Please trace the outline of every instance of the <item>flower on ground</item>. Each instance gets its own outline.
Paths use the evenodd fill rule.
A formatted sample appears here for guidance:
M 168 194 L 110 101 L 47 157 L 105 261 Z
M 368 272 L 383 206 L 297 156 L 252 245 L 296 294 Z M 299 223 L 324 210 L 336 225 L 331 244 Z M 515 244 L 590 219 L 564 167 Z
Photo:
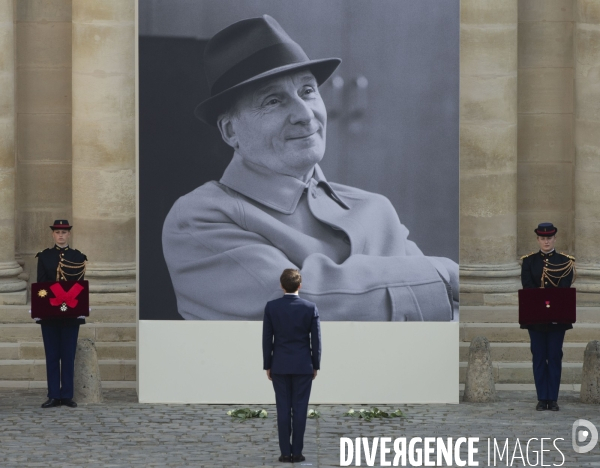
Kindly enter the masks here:
M 262 409 L 260 412 L 260 416 L 263 417 L 267 417 L 267 413 L 268 414 L 266 410 Z
M 355 411 L 352 409 L 351 408 L 348 412 L 348 414 L 354 414 Z
M 227 411 L 227 415 L 231 416 L 232 415 L 232 411 L 230 410 L 231 411 Z

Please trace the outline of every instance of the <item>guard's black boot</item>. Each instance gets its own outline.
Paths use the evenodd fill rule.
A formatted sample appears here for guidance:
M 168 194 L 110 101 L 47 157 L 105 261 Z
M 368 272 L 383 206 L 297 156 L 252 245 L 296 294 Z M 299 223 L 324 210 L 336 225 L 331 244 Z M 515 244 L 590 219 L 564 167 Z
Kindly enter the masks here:
M 60 399 L 56 399 L 50 398 L 40 406 L 43 408 L 47 408 L 59 406 L 61 405 L 61 401 Z

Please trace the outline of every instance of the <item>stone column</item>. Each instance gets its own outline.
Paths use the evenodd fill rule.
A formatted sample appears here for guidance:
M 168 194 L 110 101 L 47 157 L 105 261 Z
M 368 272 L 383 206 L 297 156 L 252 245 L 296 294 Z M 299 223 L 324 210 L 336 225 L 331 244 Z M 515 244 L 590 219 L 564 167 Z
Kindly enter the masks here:
M 462 0 L 461 4 L 460 123 L 461 138 L 460 197 L 461 220 L 460 227 L 460 287 L 462 304 L 492 304 L 516 301 L 516 292 L 519 288 L 520 268 L 516 260 L 517 222 L 517 49 L 518 9 L 517 0 L 500 0 L 492 2 L 476 0 Z
M 581 292 L 600 293 L 600 250 L 598 243 L 600 228 L 600 3 L 596 0 L 577 0 L 575 6 L 575 35 L 574 39 L 575 57 L 575 237 L 575 252 L 578 277 L 575 287 Z
M 26 282 L 16 277 L 23 271 L 21 267 L 15 260 L 15 27 L 14 20 L 15 6 L 13 0 L 0 0 L 0 173 L 0 304 L 25 304 L 27 299 Z
M 72 109 L 73 117 L 73 218 L 75 246 L 87 254 L 89 261 L 86 278 L 90 280 L 90 290 L 93 294 L 92 301 L 96 303 L 132 303 L 135 299 L 135 260 L 136 238 L 135 213 L 136 180 L 135 171 L 135 0 L 73 0 L 72 8 L 73 30 L 72 67 L 73 73 Z
M 573 255 L 574 207 L 573 171 L 574 167 L 574 121 L 573 106 L 574 98 L 573 77 L 574 71 L 573 58 L 574 2 L 570 0 L 527 0 L 519 2 L 518 107 L 518 229 L 517 255 L 524 255 L 538 250 L 534 229 L 540 222 L 552 222 L 559 228 L 555 249 Z

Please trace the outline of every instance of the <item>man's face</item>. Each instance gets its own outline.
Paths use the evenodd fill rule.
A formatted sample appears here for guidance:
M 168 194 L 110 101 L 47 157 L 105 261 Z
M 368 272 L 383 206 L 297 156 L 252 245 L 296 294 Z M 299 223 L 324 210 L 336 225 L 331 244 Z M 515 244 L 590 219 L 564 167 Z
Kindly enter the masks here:
M 236 111 L 233 115 L 226 118 L 225 126 L 230 125 L 229 129 L 220 128 L 226 142 L 233 146 L 242 157 L 251 162 L 270 169 L 275 172 L 301 178 L 323 157 L 325 150 L 327 116 L 325 106 L 319 93 L 316 80 L 310 71 L 305 70 L 274 78 L 249 89 L 237 102 Z
M 58 230 L 53 230 L 53 236 L 55 244 L 59 246 L 60 247 L 64 247 L 68 245 L 68 241 L 70 236 L 70 231 L 57 229 Z
M 537 239 L 538 245 L 539 243 L 540 249 L 544 252 L 549 252 L 554 249 L 555 242 L 556 240 L 556 236 L 547 237 L 545 236 L 538 236 Z

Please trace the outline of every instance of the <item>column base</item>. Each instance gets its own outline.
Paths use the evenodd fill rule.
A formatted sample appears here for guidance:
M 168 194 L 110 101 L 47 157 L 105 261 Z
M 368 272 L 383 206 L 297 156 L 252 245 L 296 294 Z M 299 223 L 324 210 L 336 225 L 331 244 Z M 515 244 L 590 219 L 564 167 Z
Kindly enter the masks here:
M 27 273 L 26 268 L 25 261 L 22 255 L 17 253 L 16 255 L 15 253 L 15 260 L 22 269 L 22 272 L 16 277 L 19 279 L 24 281 L 28 283 L 31 276 Z M 37 264 L 37 261 L 35 258 L 36 262 Z
M 600 264 L 576 264 L 575 265 L 577 277 L 575 282 L 573 285 L 579 293 L 591 293 L 600 294 Z
M 93 309 L 94 306 L 104 306 L 108 305 L 121 306 L 132 306 L 136 305 L 137 301 L 137 295 L 134 291 L 133 293 L 90 293 L 89 299 L 90 303 L 90 307 Z
M 481 306 L 514 305 L 518 304 L 517 290 L 521 288 L 520 278 L 521 268 L 517 262 L 509 264 L 481 265 L 460 265 L 460 304 L 467 306 L 477 305 Z
M 5 305 L 21 305 L 27 303 L 27 282 L 17 277 L 24 271 L 18 263 L 13 261 L 0 263 L 0 304 Z
M 4 293 L 0 292 L 0 305 L 23 305 L 27 304 L 28 296 L 27 290 L 21 291 L 8 293 Z
M 89 263 L 86 269 L 86 274 L 85 278 L 89 281 L 90 289 L 90 305 L 95 305 L 136 305 L 136 263 Z
M 577 296 L 576 298 L 578 307 L 600 307 L 600 293 L 582 293 L 577 290 Z
M 473 265 L 460 265 L 460 293 L 467 293 L 490 294 L 507 293 L 516 293 L 521 287 L 520 277 L 521 273 L 521 267 L 517 262 L 509 264 Z
M 460 292 L 460 306 L 514 306 L 518 305 L 518 295 L 516 292 L 512 293 L 498 293 L 494 294 L 472 293 L 464 293 Z

